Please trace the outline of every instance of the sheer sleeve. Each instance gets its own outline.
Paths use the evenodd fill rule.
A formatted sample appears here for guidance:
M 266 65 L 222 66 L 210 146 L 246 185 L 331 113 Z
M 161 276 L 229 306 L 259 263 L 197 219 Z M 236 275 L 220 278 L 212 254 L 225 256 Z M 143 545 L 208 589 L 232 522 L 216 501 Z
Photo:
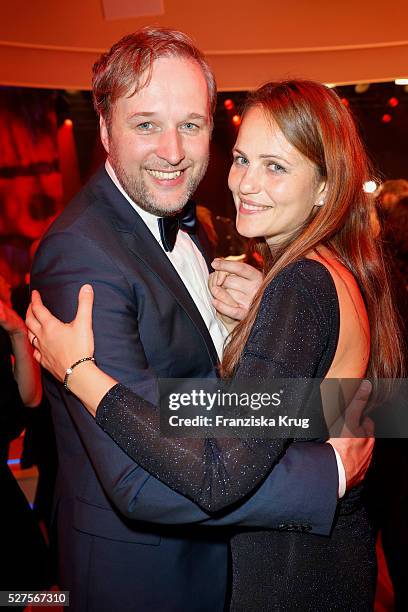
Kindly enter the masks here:
M 169 486 L 192 500 L 208 512 L 216 512 L 240 500 L 260 484 L 279 460 L 290 443 L 289 439 L 189 438 L 167 438 L 160 434 L 159 409 L 119 384 L 109 391 L 98 406 L 96 417 L 98 423 L 129 456 L 145 469 Z M 334 355 L 333 349 L 327 353 L 338 316 L 337 294 L 329 272 L 318 262 L 303 260 L 290 266 L 271 282 L 264 292 L 257 318 L 235 373 L 234 380 L 256 379 L 261 382 L 273 378 L 305 378 L 319 376 L 322 363 L 327 362 L 327 370 Z M 291 398 L 300 409 L 305 398 L 301 393 Z

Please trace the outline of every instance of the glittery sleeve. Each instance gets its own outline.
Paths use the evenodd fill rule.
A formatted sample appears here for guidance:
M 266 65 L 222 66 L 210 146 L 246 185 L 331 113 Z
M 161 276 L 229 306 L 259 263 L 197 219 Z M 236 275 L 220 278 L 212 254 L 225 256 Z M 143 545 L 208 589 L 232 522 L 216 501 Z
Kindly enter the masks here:
M 96 421 L 138 464 L 172 488 L 190 498 L 208 512 L 216 512 L 240 500 L 257 487 L 277 463 L 291 441 L 287 439 L 259 439 L 167 438 L 160 434 L 159 409 L 119 384 L 109 391 L 98 406 Z M 338 333 L 338 304 L 336 291 L 329 272 L 318 262 L 303 260 L 285 269 L 265 290 L 257 318 L 235 374 L 236 381 L 248 378 L 264 381 L 269 378 L 320 377 L 325 375 L 334 356 Z M 300 392 L 292 398 L 294 414 L 302 408 L 305 397 Z

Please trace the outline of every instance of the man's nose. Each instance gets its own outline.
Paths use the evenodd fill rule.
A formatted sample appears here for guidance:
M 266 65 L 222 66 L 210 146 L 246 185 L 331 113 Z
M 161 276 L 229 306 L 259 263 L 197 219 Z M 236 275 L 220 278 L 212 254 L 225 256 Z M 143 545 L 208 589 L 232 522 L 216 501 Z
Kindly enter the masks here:
M 176 166 L 185 158 L 185 154 L 182 139 L 182 135 L 176 130 L 167 130 L 162 133 L 156 152 L 157 156 L 166 161 L 171 165 Z

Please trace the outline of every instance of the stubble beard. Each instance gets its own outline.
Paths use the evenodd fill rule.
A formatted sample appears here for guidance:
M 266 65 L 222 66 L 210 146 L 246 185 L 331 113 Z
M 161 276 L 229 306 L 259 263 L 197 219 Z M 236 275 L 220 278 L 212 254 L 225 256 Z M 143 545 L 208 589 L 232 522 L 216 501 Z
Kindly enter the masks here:
M 189 174 L 183 196 L 173 203 L 169 204 L 160 203 L 155 197 L 151 190 L 147 186 L 141 175 L 137 176 L 128 174 L 119 161 L 114 150 L 110 150 L 109 161 L 122 187 L 131 200 L 144 210 L 159 217 L 174 216 L 182 210 L 199 185 L 205 174 L 208 166 L 209 158 L 209 154 L 199 171 L 194 175 Z

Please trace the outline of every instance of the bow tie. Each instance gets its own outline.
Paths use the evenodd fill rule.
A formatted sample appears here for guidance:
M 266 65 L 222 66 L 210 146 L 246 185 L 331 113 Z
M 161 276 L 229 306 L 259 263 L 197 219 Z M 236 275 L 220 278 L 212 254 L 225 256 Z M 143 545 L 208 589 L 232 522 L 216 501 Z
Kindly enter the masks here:
M 191 234 L 195 234 L 196 224 L 196 217 L 195 204 L 191 199 L 177 216 L 158 218 L 158 224 L 162 243 L 165 251 L 170 252 L 173 250 L 179 229 L 181 229 Z

